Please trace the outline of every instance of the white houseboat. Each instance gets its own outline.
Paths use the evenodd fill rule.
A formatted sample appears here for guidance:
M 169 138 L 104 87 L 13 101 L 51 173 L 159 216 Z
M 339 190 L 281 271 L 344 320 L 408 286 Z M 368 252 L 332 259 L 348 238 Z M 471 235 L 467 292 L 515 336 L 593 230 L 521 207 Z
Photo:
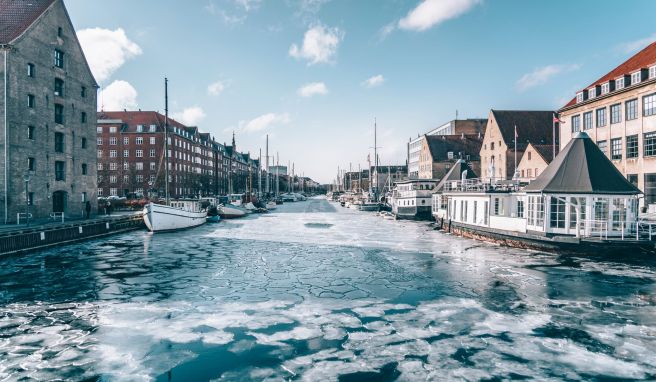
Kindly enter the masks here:
M 199 226 L 206 222 L 207 216 L 207 210 L 203 209 L 199 200 L 177 200 L 170 201 L 168 205 L 157 204 L 152 202 L 144 206 L 143 215 L 144 221 L 148 229 L 153 232 L 161 232 L 179 230 Z
M 433 189 L 439 181 L 432 179 L 412 179 L 395 183 L 395 187 L 391 197 L 392 213 L 399 219 L 415 219 L 419 220 L 426 219 L 430 219 L 431 215 L 431 200 Z
M 499 243 L 510 246 L 566 253 L 605 254 L 654 252 L 654 245 L 651 239 L 651 228 L 638 220 L 638 202 L 641 192 L 622 175 L 586 133 L 581 132 L 572 139 L 540 176 L 521 191 L 517 182 L 511 181 L 472 179 L 446 180 L 433 196 L 433 215 L 443 229 L 460 235 Z

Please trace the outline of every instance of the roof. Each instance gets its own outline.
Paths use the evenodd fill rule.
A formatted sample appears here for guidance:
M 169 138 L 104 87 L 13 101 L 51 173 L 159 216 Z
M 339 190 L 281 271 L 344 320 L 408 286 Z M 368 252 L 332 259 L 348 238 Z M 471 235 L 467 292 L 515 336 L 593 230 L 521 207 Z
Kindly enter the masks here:
M 563 193 L 567 194 L 613 194 L 630 195 L 641 194 L 640 190 L 627 180 L 585 132 L 581 132 L 576 135 L 539 176 L 523 190 L 527 192 Z
M 0 0 L 0 44 L 8 44 L 24 33 L 30 26 L 57 0 Z
M 434 189 L 435 192 L 441 191 L 444 187 L 444 183 L 451 181 L 458 181 L 462 180 L 462 175 L 465 170 L 466 172 L 465 179 L 474 179 L 479 177 L 475 173 L 471 167 L 470 163 L 463 160 L 459 159 L 451 168 L 440 181 Z
M 152 124 L 158 125 L 158 131 L 163 131 L 163 128 L 165 120 L 165 116 L 155 111 L 102 111 L 97 113 L 97 120 L 120 120 L 131 128 L 140 125 L 148 126 Z M 169 127 L 176 127 L 179 129 L 187 129 L 186 126 L 169 117 L 168 122 Z
M 621 64 L 591 84 L 584 89 L 588 89 L 607 82 L 610 80 L 629 74 L 656 64 L 656 42 L 654 42 L 649 45 Z M 576 104 L 576 97 L 573 97 L 563 108 Z
M 535 145 L 531 144 L 531 145 L 540 156 L 544 159 L 547 164 L 550 163 L 553 159 L 553 146 L 552 144 L 546 145 Z
M 481 149 L 483 138 L 476 135 L 451 135 L 431 136 L 427 135 L 426 138 L 429 150 L 434 161 L 444 161 L 448 160 L 448 153 L 451 152 L 455 155 L 459 153 L 473 157 L 478 157 Z
M 528 143 L 537 144 L 551 144 L 553 139 L 553 121 L 554 111 L 519 111 L 497 110 L 491 110 L 498 125 L 505 143 L 511 148 L 514 144 L 515 125 L 517 128 L 517 142 L 518 150 L 524 150 Z

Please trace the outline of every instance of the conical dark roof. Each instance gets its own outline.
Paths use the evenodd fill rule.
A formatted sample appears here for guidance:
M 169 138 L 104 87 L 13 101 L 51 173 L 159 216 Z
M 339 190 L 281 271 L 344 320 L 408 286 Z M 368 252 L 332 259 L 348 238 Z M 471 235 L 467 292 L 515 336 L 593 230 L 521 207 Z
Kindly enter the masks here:
M 462 172 L 467 170 L 466 179 L 474 179 L 478 177 L 472 169 L 469 163 L 461 159 L 458 159 L 451 168 L 440 181 L 434 189 L 435 192 L 439 192 L 443 189 L 446 182 L 453 181 L 458 181 L 462 179 Z
M 581 132 L 576 135 L 548 166 L 543 173 L 527 186 L 523 191 L 530 192 L 564 193 L 581 194 L 641 194 L 640 190 L 627 180 L 585 132 Z

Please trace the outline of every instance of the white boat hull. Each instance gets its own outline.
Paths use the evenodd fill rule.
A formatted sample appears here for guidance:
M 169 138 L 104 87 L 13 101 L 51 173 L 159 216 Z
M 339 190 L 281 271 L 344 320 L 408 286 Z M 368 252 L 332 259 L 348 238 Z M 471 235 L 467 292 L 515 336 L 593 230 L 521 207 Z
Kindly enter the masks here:
M 220 216 L 225 219 L 237 218 L 245 216 L 246 214 L 245 210 L 231 206 L 220 206 L 218 210 Z
M 195 227 L 206 223 L 207 211 L 193 212 L 182 209 L 159 204 L 149 203 L 144 207 L 143 214 L 144 221 L 148 229 L 153 232 L 171 231 Z
M 277 208 L 277 204 L 274 202 L 270 202 L 266 203 L 266 208 L 269 210 L 273 210 Z

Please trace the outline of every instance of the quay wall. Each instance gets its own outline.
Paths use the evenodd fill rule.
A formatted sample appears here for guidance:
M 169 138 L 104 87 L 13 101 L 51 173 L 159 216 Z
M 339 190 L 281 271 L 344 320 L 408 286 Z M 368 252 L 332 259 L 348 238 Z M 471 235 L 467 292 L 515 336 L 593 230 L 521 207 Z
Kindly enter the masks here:
M 115 219 L 107 220 L 96 220 L 89 222 L 78 222 L 64 223 L 54 226 L 36 227 L 32 228 L 28 227 L 18 230 L 14 230 L 0 233 L 0 256 L 14 254 L 77 242 L 144 228 L 145 226 L 141 215 L 134 215 Z

